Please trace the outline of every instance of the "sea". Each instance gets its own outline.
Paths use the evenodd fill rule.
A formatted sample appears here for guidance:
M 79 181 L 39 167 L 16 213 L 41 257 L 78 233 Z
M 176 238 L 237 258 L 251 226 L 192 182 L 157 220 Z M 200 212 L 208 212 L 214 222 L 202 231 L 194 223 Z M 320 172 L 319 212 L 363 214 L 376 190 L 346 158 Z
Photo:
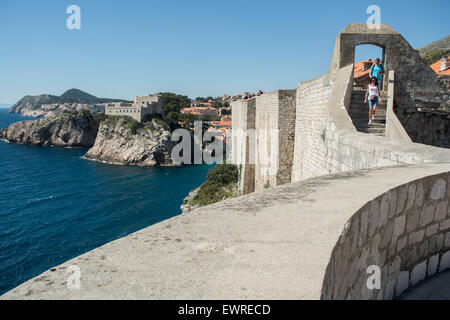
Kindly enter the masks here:
M 77 256 L 109 242 L 174 216 L 181 214 L 180 205 L 189 192 L 205 181 L 207 172 L 213 167 L 208 165 L 198 165 L 179 167 L 159 167 L 145 168 L 111 165 L 87 160 L 82 158 L 88 149 L 80 148 L 65 148 L 33 146 L 9 143 L 0 139 L 0 295 L 49 269 Z M 16 114 L 9 114 L 7 108 L 0 108 L 0 128 L 7 128 L 11 123 L 32 119 Z

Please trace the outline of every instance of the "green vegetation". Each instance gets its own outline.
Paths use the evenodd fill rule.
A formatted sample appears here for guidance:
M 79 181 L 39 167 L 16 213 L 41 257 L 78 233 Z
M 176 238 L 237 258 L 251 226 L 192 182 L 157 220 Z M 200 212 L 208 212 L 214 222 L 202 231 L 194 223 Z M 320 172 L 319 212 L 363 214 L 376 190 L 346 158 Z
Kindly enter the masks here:
M 163 105 L 163 109 L 164 115 L 168 122 L 171 128 L 174 129 L 177 125 L 177 123 L 181 114 L 180 110 L 183 108 L 187 108 L 190 106 L 191 100 L 186 96 L 173 93 L 165 92 L 161 92 L 163 93 L 159 93 L 162 97 Z
M 437 41 L 431 43 L 419 49 L 418 50 L 421 57 L 422 57 L 426 64 L 430 65 L 436 62 L 440 59 L 441 59 L 444 54 L 450 54 L 450 36 L 447 36 Z
M 422 58 L 427 65 L 430 65 L 438 61 L 445 55 L 450 55 L 450 49 L 440 49 L 432 51 L 425 53 L 426 54 L 422 55 Z
M 227 164 L 219 164 L 208 172 L 206 181 L 201 186 L 195 198 L 188 204 L 192 206 L 203 206 L 218 202 L 226 198 L 231 198 L 237 196 L 237 184 L 239 176 L 239 171 L 237 165 Z
M 109 102 L 129 102 L 129 101 L 117 99 L 98 98 L 81 90 L 77 89 L 73 88 L 75 89 L 70 89 L 68 90 L 59 97 L 60 98 L 60 102 L 65 103 L 76 103 L 91 104 Z
M 144 117 L 144 122 L 141 123 L 129 116 L 105 115 L 102 116 L 104 117 L 99 119 L 109 126 L 116 126 L 118 121 L 122 121 L 123 125 L 127 127 L 134 136 L 141 128 L 146 128 L 152 131 L 159 130 L 161 129 L 157 127 L 152 123 L 155 123 L 160 126 L 167 130 L 171 130 L 169 126 L 164 120 L 161 115 L 148 115 Z

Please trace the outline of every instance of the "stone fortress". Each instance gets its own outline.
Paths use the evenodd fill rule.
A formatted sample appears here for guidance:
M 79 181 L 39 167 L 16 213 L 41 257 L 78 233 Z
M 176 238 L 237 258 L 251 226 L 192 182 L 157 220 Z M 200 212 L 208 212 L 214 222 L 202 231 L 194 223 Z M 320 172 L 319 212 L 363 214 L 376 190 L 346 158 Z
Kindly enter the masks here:
M 327 74 L 299 84 L 295 90 L 280 90 L 247 100 L 232 103 L 233 141 L 232 159 L 239 167 L 241 196 L 197 209 L 161 222 L 95 249 L 49 270 L 3 295 L 1 299 L 355 299 L 390 299 L 401 297 L 411 289 L 433 277 L 450 276 L 450 160 L 448 118 L 436 113 L 419 111 L 425 108 L 437 110 L 449 106 L 448 98 L 449 90 L 402 36 L 385 24 L 378 30 L 369 30 L 365 25 L 351 23 L 338 35 L 330 69 Z M 358 125 L 358 112 L 351 112 L 361 104 L 361 95 L 353 85 L 354 47 L 360 44 L 374 44 L 384 48 L 383 58 L 388 75 L 385 80 L 386 102 L 381 130 L 373 133 Z M 81 290 L 72 290 L 66 286 L 67 270 L 75 264 L 81 271 Z M 366 283 L 371 275 L 379 275 L 380 287 L 370 289 Z M 378 267 L 379 274 L 368 273 L 369 267 Z M 277 164 L 274 171 L 268 168 L 271 161 Z M 244 136 L 235 134 L 240 130 L 246 132 Z
M 232 102 L 233 139 L 232 144 L 232 160 L 240 169 L 239 189 L 242 195 L 286 184 L 307 181 L 312 178 L 366 169 L 396 166 L 419 166 L 425 163 L 447 163 L 439 174 L 392 190 L 366 204 L 346 223 L 340 238 L 334 249 L 324 277 L 321 297 L 325 299 L 361 298 L 390 299 L 438 271 L 444 271 L 450 267 L 450 208 L 448 204 L 450 193 L 450 150 L 442 148 L 450 148 L 450 113 L 440 112 L 450 108 L 448 79 L 439 78 L 403 37 L 388 25 L 372 30 L 363 24 L 351 23 L 337 37 L 329 72 L 312 80 L 299 83 L 296 90 L 280 90 L 251 99 Z M 378 108 L 378 123 L 373 127 L 368 125 L 368 107 L 363 102 L 365 89 L 354 87 L 354 69 L 355 45 L 372 44 L 383 48 L 383 60 L 387 73 L 384 79 L 384 91 L 385 107 Z M 383 293 L 369 293 L 359 277 L 369 262 L 383 267 Z M 408 204 L 403 203 L 408 192 Z M 392 176 L 392 185 L 398 177 Z M 432 111 L 421 112 L 424 108 Z
M 423 63 L 419 55 L 400 34 L 387 25 L 382 25 L 381 29 L 369 30 L 365 24 L 351 23 L 337 37 L 329 73 L 312 80 L 300 83 L 296 90 L 280 90 L 250 99 L 232 102 L 233 140 L 233 162 L 241 166 L 240 190 L 244 194 L 291 182 L 299 181 L 327 174 L 384 166 L 425 161 L 412 153 L 405 152 L 405 143 L 424 143 L 438 147 L 450 148 L 449 113 L 435 112 L 438 117 L 418 111 L 425 107 L 437 109 L 450 109 L 450 87 L 441 81 L 430 67 Z M 368 128 L 368 106 L 363 104 L 365 90 L 353 88 L 353 67 L 356 45 L 373 44 L 382 48 L 386 71 L 384 97 L 387 103 L 385 110 L 379 107 L 378 116 L 383 117 L 378 125 L 380 130 L 373 131 L 384 137 L 371 142 L 375 138 L 359 132 L 369 132 L 375 128 Z M 274 164 L 278 171 L 268 175 L 268 164 Z M 268 133 L 278 130 L 278 137 L 273 137 Z M 419 144 L 411 144 L 411 148 L 419 148 Z
M 143 122 L 145 115 L 159 114 L 163 114 L 163 108 L 162 99 L 160 95 L 155 94 L 153 95 L 143 96 L 139 96 L 135 97 L 133 103 L 119 102 L 108 104 L 105 108 L 105 115 L 112 115 L 129 116 L 139 122 Z

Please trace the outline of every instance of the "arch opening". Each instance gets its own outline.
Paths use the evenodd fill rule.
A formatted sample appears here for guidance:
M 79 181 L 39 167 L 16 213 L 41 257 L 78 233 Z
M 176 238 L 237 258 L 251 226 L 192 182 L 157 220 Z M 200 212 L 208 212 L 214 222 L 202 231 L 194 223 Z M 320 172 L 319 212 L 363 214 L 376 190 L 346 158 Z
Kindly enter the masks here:
M 385 65 L 385 49 L 382 45 L 372 44 L 363 44 L 355 45 L 354 50 L 354 85 L 360 87 L 367 87 L 370 81 L 370 69 L 375 62 L 377 58 L 381 60 L 383 65 Z

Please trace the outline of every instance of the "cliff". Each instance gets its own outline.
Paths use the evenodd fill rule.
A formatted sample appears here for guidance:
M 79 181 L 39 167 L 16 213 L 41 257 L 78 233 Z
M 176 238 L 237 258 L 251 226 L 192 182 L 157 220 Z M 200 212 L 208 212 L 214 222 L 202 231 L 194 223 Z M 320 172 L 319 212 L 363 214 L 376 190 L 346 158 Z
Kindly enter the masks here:
M 25 96 L 12 106 L 9 110 L 10 113 L 19 113 L 27 116 L 30 112 L 39 110 L 43 104 L 60 103 L 61 99 L 57 96 L 45 94 L 41 95 L 35 96 Z
M 54 117 L 43 119 L 13 123 L 6 129 L 0 130 L 0 137 L 12 142 L 35 145 L 46 146 L 73 147 L 91 147 L 94 143 L 98 129 L 98 120 L 89 112 L 81 112 L 79 113 L 65 113 Z
M 171 158 L 171 152 L 175 143 L 171 141 L 171 133 L 165 123 L 158 119 L 154 119 L 150 122 L 141 124 L 129 118 L 108 116 L 105 120 L 100 123 L 97 137 L 94 145 L 87 153 L 85 157 L 89 159 L 115 164 L 142 166 L 142 167 L 159 165 L 166 166 L 173 165 Z
M 21 99 L 10 108 L 9 113 L 19 113 L 28 116 L 51 116 L 58 112 L 63 111 L 62 108 L 65 104 L 84 104 L 91 105 L 99 103 L 116 102 L 129 102 L 129 101 L 117 99 L 99 98 L 76 88 L 67 91 L 60 96 L 45 94 L 34 96 L 27 95 Z M 42 109 L 42 105 L 50 105 L 53 104 L 60 104 L 61 106 L 52 112 Z

